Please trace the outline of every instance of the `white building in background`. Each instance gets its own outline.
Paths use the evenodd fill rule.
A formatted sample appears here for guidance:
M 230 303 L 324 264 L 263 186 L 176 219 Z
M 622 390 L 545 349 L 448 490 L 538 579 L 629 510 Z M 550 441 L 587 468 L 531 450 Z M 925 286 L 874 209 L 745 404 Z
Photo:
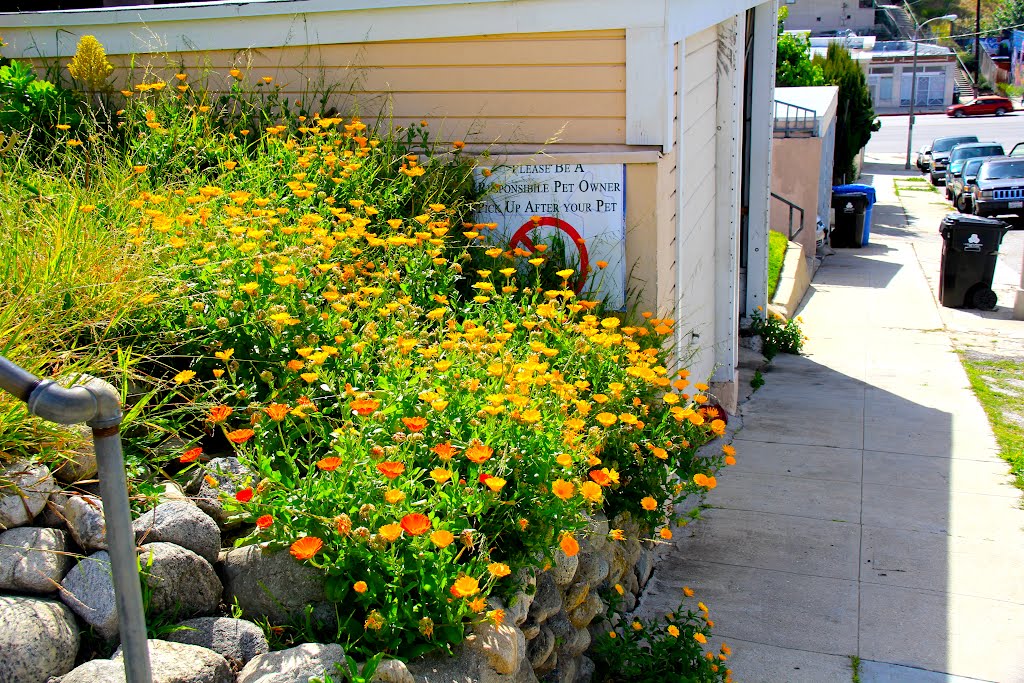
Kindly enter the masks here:
M 868 32 L 875 24 L 875 0 L 783 0 L 782 4 L 788 8 L 788 16 L 785 22 L 786 30 L 810 31 L 814 33 L 851 30 L 858 34 Z

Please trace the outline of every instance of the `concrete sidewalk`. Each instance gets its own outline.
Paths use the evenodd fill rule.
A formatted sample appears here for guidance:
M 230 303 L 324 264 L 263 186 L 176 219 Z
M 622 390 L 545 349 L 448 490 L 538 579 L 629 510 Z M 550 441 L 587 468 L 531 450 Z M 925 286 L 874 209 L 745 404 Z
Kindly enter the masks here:
M 894 166 L 874 168 L 879 197 L 871 246 L 860 250 L 841 250 L 819 269 L 801 310 L 809 340 L 803 356 L 777 356 L 763 386 L 742 406 L 743 426 L 735 441 L 739 464 L 721 475 L 703 522 L 676 532 L 677 544 L 659 564 L 638 611 L 647 618 L 676 609 L 683 585 L 690 585 L 710 608 L 717 635 L 735 650 L 730 662 L 736 680 L 745 683 L 828 683 L 852 680 L 851 655 L 861 658 L 861 683 L 967 681 L 1024 682 L 1024 513 L 983 411 L 972 393 L 928 281 L 938 266 L 918 256 L 939 243 L 938 222 L 910 223 L 886 173 L 904 173 Z M 1019 331 L 1024 323 L 1007 323 L 1007 329 Z

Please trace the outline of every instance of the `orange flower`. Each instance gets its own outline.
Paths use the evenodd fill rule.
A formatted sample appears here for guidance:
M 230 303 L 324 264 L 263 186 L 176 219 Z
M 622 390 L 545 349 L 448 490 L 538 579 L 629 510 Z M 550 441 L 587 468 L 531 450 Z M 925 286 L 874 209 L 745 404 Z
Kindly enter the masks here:
M 703 633 L 695 632 L 693 635 L 695 641 L 701 644 L 706 644 L 707 640 Z
M 611 413 L 607 412 L 601 412 L 594 417 L 601 425 L 605 427 L 609 427 L 615 423 L 617 419 L 617 416 Z
M 235 493 L 235 499 L 239 502 L 245 503 L 251 501 L 254 493 L 252 487 L 248 487 L 243 489 L 239 490 Z
M 274 520 L 272 516 L 268 514 L 266 514 L 259 517 L 256 521 L 256 525 L 260 530 L 264 530 L 268 528 L 273 524 Z
M 340 457 L 334 456 L 329 456 L 317 461 L 316 465 L 320 470 L 327 471 L 334 471 L 339 467 L 342 461 Z
M 736 449 L 732 445 L 728 445 L 723 445 L 722 449 L 723 453 L 729 456 L 736 456 Z
M 196 447 L 186 451 L 179 458 L 179 463 L 189 463 L 193 462 L 199 458 L 203 451 L 201 447 Z
M 454 535 L 450 532 L 444 529 L 433 532 L 430 536 L 430 541 L 440 548 L 448 547 L 454 540 Z
M 401 420 L 408 430 L 415 433 L 423 430 L 427 424 L 427 420 L 422 417 L 415 416 L 413 417 L 402 417 Z
M 585 499 L 591 502 L 597 503 L 601 502 L 603 495 L 601 487 L 596 482 L 583 482 L 580 486 L 580 493 Z
M 493 449 L 481 443 L 475 443 L 466 449 L 466 457 L 471 461 L 477 464 L 480 464 L 488 460 L 493 454 Z
M 661 538 L 667 540 L 671 540 L 673 536 L 672 531 L 667 527 L 665 527 L 660 530 L 659 534 Z
M 448 442 L 436 445 L 430 449 L 434 453 L 443 461 L 447 461 L 451 459 L 458 450 Z
M 412 536 L 418 536 L 423 534 L 430 530 L 431 526 L 431 522 L 429 518 L 424 515 L 417 513 L 411 513 L 404 516 L 401 522 L 401 528 L 407 533 Z
M 651 511 L 657 509 L 658 505 L 657 501 L 652 497 L 648 496 L 641 499 L 641 505 L 644 510 Z
M 693 597 L 695 593 L 694 592 L 689 586 L 684 586 L 683 588 L 683 592 L 686 597 Z
M 290 554 L 298 560 L 307 560 L 312 558 L 323 548 L 323 542 L 320 538 L 313 536 L 307 536 L 297 540 L 290 545 Z
M 236 444 L 243 444 L 254 436 L 254 431 L 250 429 L 238 429 L 226 434 L 227 438 L 232 442 Z
M 476 594 L 479 590 L 479 584 L 478 580 L 472 577 L 464 575 L 458 578 L 450 589 L 450 592 L 454 597 L 461 598 L 469 597 Z
M 380 405 L 379 401 L 372 399 L 358 399 L 353 401 L 350 405 L 351 410 L 360 416 L 366 416 L 370 415 L 378 409 Z
M 491 476 L 487 478 L 484 482 L 487 487 L 493 492 L 497 492 L 501 490 L 505 485 L 507 483 L 505 479 L 498 477 Z
M 357 581 L 353 586 L 353 590 L 357 593 L 361 594 L 366 592 L 368 588 L 366 581 Z
M 273 421 L 278 422 L 282 421 L 287 415 L 290 410 L 289 405 L 274 403 L 264 409 L 264 411 Z
M 736 460 L 735 456 L 727 455 L 724 460 L 725 464 L 728 466 L 732 466 L 736 464 Z
M 612 482 L 607 470 L 593 470 L 588 474 L 593 481 L 602 486 L 610 486 Z
M 405 493 L 400 490 L 396 489 L 392 489 L 385 492 L 384 497 L 386 502 L 390 504 L 395 504 L 401 502 L 406 498 Z
M 217 406 L 212 409 L 207 419 L 210 422 L 215 424 L 224 422 L 233 412 L 233 410 L 230 406 Z
M 575 493 L 575 488 L 573 484 L 562 479 L 558 479 L 551 483 L 552 493 L 557 497 L 563 500 L 569 500 Z
M 381 527 L 378 532 L 387 542 L 392 542 L 398 539 L 402 533 L 402 528 L 399 524 L 393 523 Z
M 387 461 L 381 463 L 376 466 L 377 470 L 390 480 L 394 479 L 405 472 L 405 466 L 402 462 Z
M 580 548 L 578 543 L 572 534 L 566 533 L 563 536 L 560 542 L 560 547 L 567 557 L 573 557 L 579 553 Z
M 511 571 L 510 567 L 503 563 L 492 563 L 488 565 L 488 572 L 497 578 L 502 578 L 509 575 Z
M 441 468 L 436 468 L 431 471 L 430 475 L 433 480 L 439 484 L 443 484 L 451 479 L 452 473 L 448 470 Z

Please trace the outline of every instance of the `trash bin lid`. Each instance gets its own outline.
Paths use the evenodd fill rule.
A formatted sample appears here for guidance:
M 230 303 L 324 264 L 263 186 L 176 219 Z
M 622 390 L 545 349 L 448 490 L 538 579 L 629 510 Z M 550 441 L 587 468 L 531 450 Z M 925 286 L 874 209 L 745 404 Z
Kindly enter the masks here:
M 986 228 L 995 229 L 1008 229 L 1009 225 L 1004 221 L 994 218 L 983 217 L 971 214 L 966 214 L 955 212 L 946 215 L 942 222 L 942 227 Z
M 870 204 L 867 195 L 861 192 L 853 193 L 849 193 L 843 194 L 833 193 L 831 205 L 837 212 L 848 213 L 864 213 Z
M 868 202 L 869 206 L 876 202 L 876 190 L 873 185 L 863 184 L 847 184 L 843 185 L 837 185 L 832 188 L 834 194 L 845 195 L 855 193 L 863 193 L 867 195 Z
M 945 216 L 940 226 L 940 233 L 945 241 L 955 247 L 968 251 L 990 250 L 989 246 L 997 249 L 1005 234 L 1011 228 L 1008 224 L 1001 220 L 960 213 L 950 213 Z

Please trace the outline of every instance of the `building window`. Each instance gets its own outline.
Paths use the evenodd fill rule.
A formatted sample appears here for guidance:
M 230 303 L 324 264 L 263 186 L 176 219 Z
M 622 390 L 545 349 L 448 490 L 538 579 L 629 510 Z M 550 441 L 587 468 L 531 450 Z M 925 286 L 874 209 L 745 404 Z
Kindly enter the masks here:
M 927 72 L 919 70 L 917 76 L 915 106 L 941 106 L 945 104 L 945 72 Z M 908 69 L 902 73 L 901 86 L 901 106 L 910 106 L 912 83 L 912 72 Z
M 874 105 L 879 106 L 893 106 L 893 92 L 894 78 L 891 73 L 891 67 L 888 74 L 877 74 L 873 69 L 868 78 L 868 85 Z

